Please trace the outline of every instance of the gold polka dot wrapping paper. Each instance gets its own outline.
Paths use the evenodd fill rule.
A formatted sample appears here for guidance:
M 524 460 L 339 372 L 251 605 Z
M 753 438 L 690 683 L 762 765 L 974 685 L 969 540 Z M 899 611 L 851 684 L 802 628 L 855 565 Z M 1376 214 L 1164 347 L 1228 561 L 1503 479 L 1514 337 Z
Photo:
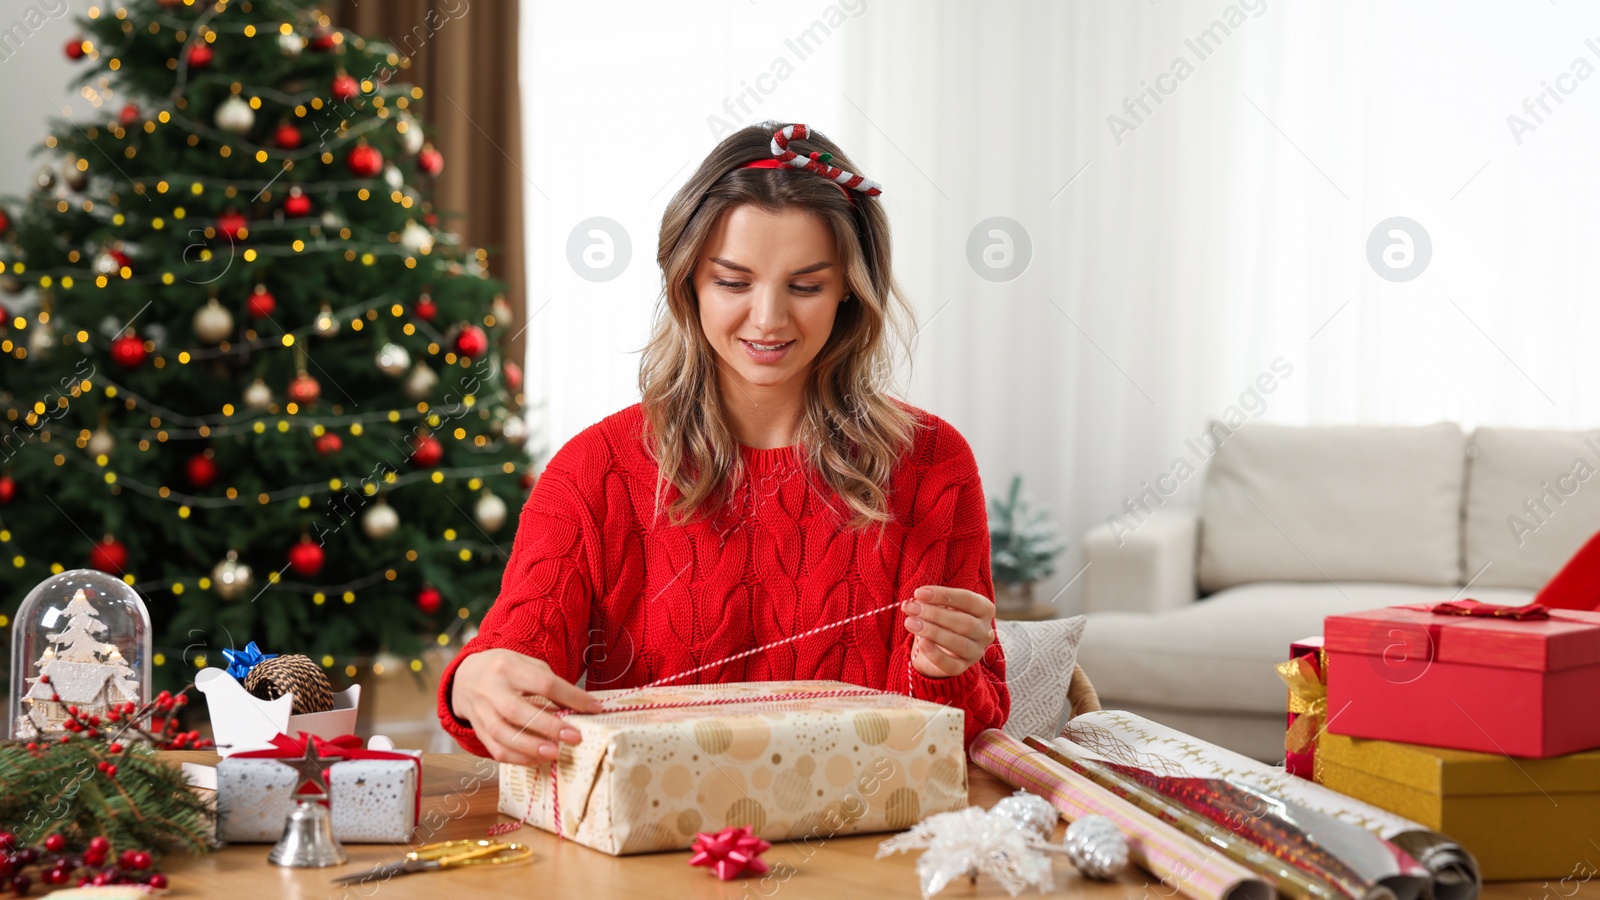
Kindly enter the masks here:
M 583 737 L 578 745 L 562 744 L 560 760 L 531 767 L 501 764 L 499 812 L 555 833 L 594 849 L 617 855 L 690 848 L 697 833 L 747 825 L 768 842 L 903 830 L 929 815 L 961 809 L 968 804 L 963 710 L 833 681 L 788 681 L 597 691 L 592 694 L 614 711 L 565 718 Z M 838 691 L 854 696 L 807 696 Z

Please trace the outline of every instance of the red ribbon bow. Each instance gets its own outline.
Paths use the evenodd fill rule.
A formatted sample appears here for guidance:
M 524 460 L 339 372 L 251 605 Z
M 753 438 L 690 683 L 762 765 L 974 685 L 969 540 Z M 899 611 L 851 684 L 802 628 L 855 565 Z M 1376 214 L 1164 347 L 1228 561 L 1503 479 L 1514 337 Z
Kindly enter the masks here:
M 759 856 L 771 847 L 770 843 L 756 836 L 750 826 L 730 827 L 713 834 L 697 833 L 692 848 L 694 852 L 689 861 L 690 866 L 706 866 L 712 869 L 720 880 L 730 880 L 746 873 L 761 875 L 769 872 L 769 867 Z
M 1550 613 L 1548 608 L 1536 602 L 1516 607 L 1509 607 L 1482 603 L 1471 599 L 1437 604 L 1428 608 L 1431 613 L 1462 616 L 1498 618 L 1529 621 L 1550 619 Z
M 401 760 L 413 763 L 417 769 L 417 790 L 414 805 L 414 820 L 420 822 L 420 810 L 422 777 L 420 756 L 396 751 L 376 750 L 364 748 L 362 739 L 354 735 L 344 735 L 326 740 L 310 733 L 301 731 L 298 739 L 281 734 L 272 738 L 273 748 L 232 754 L 234 758 L 286 758 L 304 756 L 307 741 L 312 742 L 318 757 L 327 759 L 330 767 L 335 762 L 362 759 L 389 760 Z

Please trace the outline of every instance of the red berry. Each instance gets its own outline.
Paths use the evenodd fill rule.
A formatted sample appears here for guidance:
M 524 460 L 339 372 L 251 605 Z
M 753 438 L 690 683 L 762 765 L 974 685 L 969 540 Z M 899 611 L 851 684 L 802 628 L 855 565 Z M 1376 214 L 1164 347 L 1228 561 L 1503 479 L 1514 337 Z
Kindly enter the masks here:
M 44 841 L 44 846 L 46 850 L 54 853 L 63 850 L 66 844 L 65 838 L 60 834 L 51 834 L 46 837 Z
M 16 847 L 17 842 L 17 838 L 14 833 L 6 831 L 0 831 L 0 849 L 8 851 Z
M 183 694 L 179 694 L 173 699 L 177 706 L 184 706 L 187 702 L 187 695 Z
M 131 860 L 123 865 L 126 868 L 141 870 L 148 869 L 152 863 L 152 856 L 148 851 L 133 851 Z
M 167 877 L 161 873 L 152 873 L 145 882 L 152 887 L 159 889 L 163 889 L 167 887 L 168 883 Z
M 116 754 L 122 752 L 124 746 L 119 742 L 113 742 L 108 746 L 108 751 L 113 754 Z M 91 842 L 91 848 L 93 845 Z
M 113 764 L 108 764 L 106 769 L 106 773 L 108 777 L 115 777 L 117 770 L 117 766 Z
M 101 866 L 106 860 L 106 853 L 89 850 L 84 854 L 84 861 L 87 865 L 94 866 Z
M 103 853 L 109 851 L 111 846 L 109 840 L 103 836 L 96 836 L 89 841 L 88 848 L 90 851 Z

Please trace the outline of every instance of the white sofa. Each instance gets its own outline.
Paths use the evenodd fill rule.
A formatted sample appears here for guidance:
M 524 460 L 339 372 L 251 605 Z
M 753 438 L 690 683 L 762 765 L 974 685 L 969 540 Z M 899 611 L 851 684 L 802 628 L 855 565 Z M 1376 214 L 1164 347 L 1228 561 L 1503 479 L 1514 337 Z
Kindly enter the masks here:
M 1198 510 L 1172 509 L 1155 489 L 1085 536 L 1085 602 L 1089 620 L 1079 659 L 1106 708 L 1125 708 L 1262 760 L 1282 760 L 1286 692 L 1274 669 L 1295 639 L 1320 634 L 1325 615 L 1397 604 L 1471 598 L 1490 603 L 1524 604 L 1600 526 L 1600 433 L 1484 428 L 1465 436 L 1458 426 L 1300 428 L 1251 423 L 1233 431 L 1215 422 L 1207 446 L 1192 445 L 1209 456 Z

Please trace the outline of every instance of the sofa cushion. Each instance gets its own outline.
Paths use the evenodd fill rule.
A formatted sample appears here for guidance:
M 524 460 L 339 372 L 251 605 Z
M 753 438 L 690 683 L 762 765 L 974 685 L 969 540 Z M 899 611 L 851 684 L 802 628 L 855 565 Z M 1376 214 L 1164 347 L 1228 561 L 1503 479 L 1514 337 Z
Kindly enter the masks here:
M 1482 428 L 1475 430 L 1470 442 L 1464 530 L 1465 573 L 1475 586 L 1503 586 L 1537 590 L 1546 583 L 1592 534 L 1600 530 L 1600 431 L 1582 432 L 1522 429 Z
M 1391 584 L 1333 583 L 1258 583 L 1232 588 L 1181 609 L 1154 614 L 1117 612 L 1091 613 L 1078 660 L 1108 709 L 1131 705 L 1235 713 L 1284 713 L 1287 692 L 1273 667 L 1287 657 L 1290 642 L 1322 633 L 1324 616 L 1405 604 L 1442 602 L 1457 598 L 1458 588 Z M 1474 589 L 1461 595 L 1489 603 L 1519 605 L 1531 601 L 1531 591 L 1499 588 Z
M 1019 740 L 1030 735 L 1049 737 L 1057 735 L 1071 715 L 1068 693 L 1087 619 L 1081 615 L 1069 618 L 1040 621 L 997 620 L 995 624 L 1005 661 L 1006 681 L 1011 703 L 1010 714 L 1001 731 Z
M 1458 426 L 1448 423 L 1417 427 L 1289 427 L 1253 423 L 1229 433 L 1224 425 L 1213 423 L 1216 446 L 1201 496 L 1198 580 L 1203 593 L 1259 581 L 1325 582 L 1329 580 L 1447 585 L 1461 583 L 1461 502 L 1466 442 Z

